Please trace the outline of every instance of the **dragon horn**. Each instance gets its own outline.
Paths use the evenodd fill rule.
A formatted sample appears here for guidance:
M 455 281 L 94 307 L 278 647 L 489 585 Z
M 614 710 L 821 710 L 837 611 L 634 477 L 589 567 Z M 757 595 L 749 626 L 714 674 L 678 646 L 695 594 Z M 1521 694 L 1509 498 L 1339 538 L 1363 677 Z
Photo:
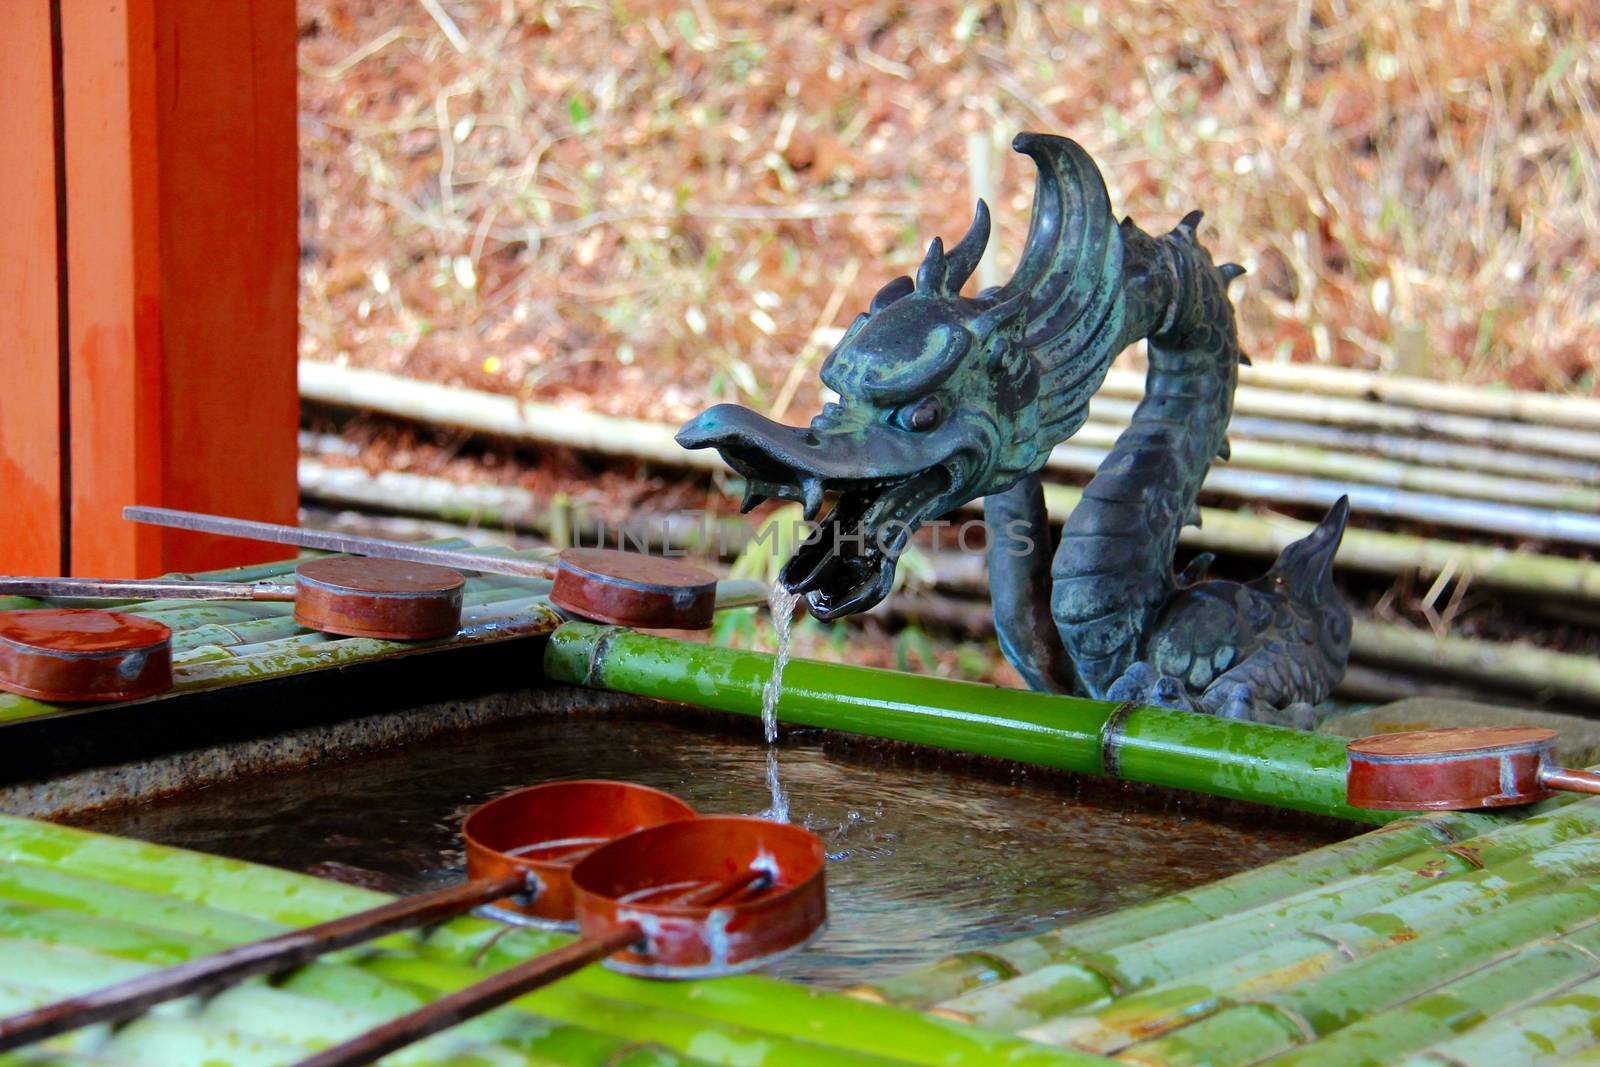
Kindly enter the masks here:
M 1065 137 L 1025 132 L 1014 138 L 1013 149 L 1031 158 L 1037 167 L 1032 218 L 1020 260 L 998 296 L 1005 301 L 1024 291 L 1029 294 L 1029 314 L 1024 343 L 1040 359 L 1041 373 L 1069 372 L 1074 357 L 1109 341 L 1100 334 L 1116 331 L 1121 320 L 1111 310 L 1122 298 L 1121 275 L 1124 237 L 1118 230 L 1101 173 L 1081 146 Z
M 976 269 L 985 251 L 990 235 L 990 213 L 984 200 L 978 199 L 973 220 L 967 232 L 960 242 L 947 252 L 948 274 L 946 281 L 946 291 L 952 295 L 957 294 Z
M 916 275 L 915 286 L 917 291 L 928 293 L 942 293 L 949 274 L 949 265 L 944 252 L 942 238 L 934 237 Z

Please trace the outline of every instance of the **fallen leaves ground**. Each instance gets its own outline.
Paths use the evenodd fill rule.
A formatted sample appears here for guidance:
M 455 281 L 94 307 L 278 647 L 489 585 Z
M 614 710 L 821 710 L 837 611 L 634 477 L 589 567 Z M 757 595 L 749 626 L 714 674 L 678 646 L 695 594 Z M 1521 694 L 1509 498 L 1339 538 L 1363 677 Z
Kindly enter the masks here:
M 1006 147 L 1015 131 L 1038 128 L 1076 137 L 1101 161 L 1116 206 L 1155 231 L 1201 205 L 1212 249 L 1251 268 L 1240 302 L 1246 346 L 1259 359 L 1329 362 L 1523 387 L 1595 392 L 1600 324 L 1600 18 L 1584 0 L 1413 3 L 1408 0 L 1238 0 L 1229 4 L 869 2 L 532 2 L 528 0 L 301 0 L 304 230 L 303 355 L 615 412 L 678 419 L 723 398 L 801 415 L 814 404 L 818 328 L 847 322 L 887 278 L 912 269 L 932 235 L 959 236 L 980 188 L 996 210 L 991 277 L 1004 278 L 1027 228 L 1031 167 Z

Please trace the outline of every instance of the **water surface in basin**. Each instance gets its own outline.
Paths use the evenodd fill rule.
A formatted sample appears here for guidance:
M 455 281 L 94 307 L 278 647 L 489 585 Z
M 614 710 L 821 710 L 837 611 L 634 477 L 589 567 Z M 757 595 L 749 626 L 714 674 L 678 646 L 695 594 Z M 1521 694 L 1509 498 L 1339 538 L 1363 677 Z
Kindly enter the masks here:
M 812 730 L 794 729 L 779 742 L 793 820 L 818 832 L 828 846 L 829 927 L 811 948 L 778 964 L 773 974 L 842 986 L 895 973 L 947 954 L 999 942 L 1193 886 L 1328 842 L 1335 831 L 1263 809 L 1212 811 L 1194 800 L 957 760 L 901 748 L 889 750 Z M 74 820 L 88 828 L 353 880 L 398 893 L 428 888 L 464 876 L 458 826 L 472 807 L 510 788 L 570 777 L 621 778 L 672 791 L 704 813 L 756 813 L 770 805 L 760 724 L 660 710 L 649 716 L 540 715 L 297 772 L 246 780 Z

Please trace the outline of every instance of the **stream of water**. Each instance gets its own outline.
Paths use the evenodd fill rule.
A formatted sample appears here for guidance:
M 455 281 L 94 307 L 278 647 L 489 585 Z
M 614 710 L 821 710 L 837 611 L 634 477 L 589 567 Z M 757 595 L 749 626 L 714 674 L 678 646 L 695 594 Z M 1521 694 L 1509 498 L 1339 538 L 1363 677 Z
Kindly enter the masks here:
M 769 807 L 760 813 L 761 817 L 786 824 L 790 818 L 789 798 L 780 781 L 777 747 L 778 733 L 777 705 L 782 691 L 782 675 L 788 659 L 793 615 L 800 598 L 799 594 L 792 592 L 780 582 L 774 582 L 769 592 L 769 612 L 778 642 L 771 675 L 763 688 L 762 699 L 762 720 L 766 745 L 766 774 L 770 798 Z

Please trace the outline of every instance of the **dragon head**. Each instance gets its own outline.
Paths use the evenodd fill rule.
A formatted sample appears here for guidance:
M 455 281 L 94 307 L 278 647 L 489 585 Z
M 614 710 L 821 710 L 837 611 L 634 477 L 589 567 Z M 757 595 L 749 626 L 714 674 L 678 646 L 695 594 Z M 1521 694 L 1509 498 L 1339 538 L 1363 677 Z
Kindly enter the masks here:
M 970 230 L 948 253 L 936 237 L 913 279 L 902 276 L 883 286 L 823 363 L 821 381 L 839 395 L 805 427 L 785 426 L 735 404 L 713 406 L 683 426 L 676 438 L 684 448 L 714 447 L 747 482 L 745 511 L 770 496 L 802 501 L 807 519 L 817 521 L 830 495 L 834 505 L 782 571 L 782 584 L 805 595 L 812 613 L 825 620 L 868 609 L 888 595 L 901 552 L 918 526 L 973 499 L 1002 490 L 1042 465 L 1052 445 L 1075 431 L 1086 418 L 1088 396 L 1097 388 L 1120 345 L 1122 245 L 1099 172 L 1081 147 L 1063 138 L 1023 133 L 1013 146 L 1034 159 L 1040 171 L 1029 234 L 1017 272 L 1007 284 L 967 299 L 959 293 L 983 256 L 991 228 L 987 206 L 980 200 Z

